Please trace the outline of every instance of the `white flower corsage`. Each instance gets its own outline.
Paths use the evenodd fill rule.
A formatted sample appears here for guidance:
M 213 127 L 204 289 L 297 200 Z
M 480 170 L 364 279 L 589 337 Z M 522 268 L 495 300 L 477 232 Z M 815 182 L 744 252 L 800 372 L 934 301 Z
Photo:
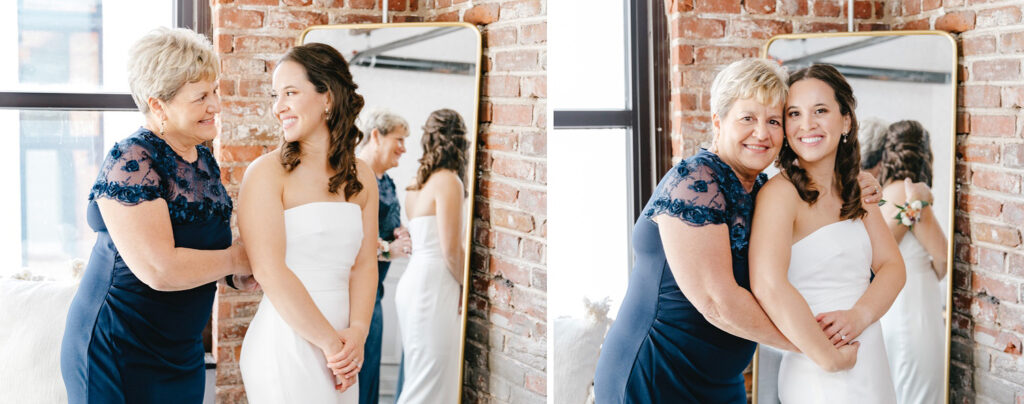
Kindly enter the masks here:
M 914 200 L 901 205 L 895 203 L 895 206 L 899 211 L 894 218 L 896 221 L 912 230 L 914 225 L 920 220 L 924 208 L 930 205 L 928 201 Z

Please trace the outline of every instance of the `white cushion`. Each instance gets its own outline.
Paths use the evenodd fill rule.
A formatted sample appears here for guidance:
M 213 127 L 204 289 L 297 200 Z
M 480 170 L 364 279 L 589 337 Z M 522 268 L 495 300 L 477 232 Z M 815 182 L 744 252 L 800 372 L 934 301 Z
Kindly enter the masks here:
M 67 403 L 67 397 L 60 371 L 60 344 L 63 336 L 68 308 L 78 286 L 76 281 L 29 281 L 16 279 L 0 278 L 0 388 L 5 402 L 18 403 Z

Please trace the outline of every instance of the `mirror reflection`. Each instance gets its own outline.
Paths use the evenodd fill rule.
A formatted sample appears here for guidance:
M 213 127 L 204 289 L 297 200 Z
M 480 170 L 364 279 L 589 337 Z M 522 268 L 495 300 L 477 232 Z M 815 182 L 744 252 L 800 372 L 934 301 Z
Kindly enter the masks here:
M 303 36 L 302 43 L 320 42 L 335 47 L 347 60 L 366 106 L 356 122 L 365 136 L 356 154 L 375 171 L 380 195 L 378 264 L 379 282 L 371 332 L 366 343 L 365 365 L 360 373 L 361 402 L 414 403 L 459 401 L 464 297 L 470 224 L 475 133 L 480 50 L 479 32 L 469 24 L 406 24 L 314 27 Z
M 951 239 L 953 152 L 954 141 L 955 45 L 947 34 L 937 33 L 912 35 L 828 35 L 786 36 L 770 41 L 766 48 L 767 55 L 793 72 L 816 63 L 830 64 L 845 76 L 857 101 L 858 134 L 862 169 L 875 175 L 880 183 L 884 202 L 880 210 L 898 245 L 906 271 L 905 285 L 880 321 L 888 363 L 898 403 L 935 403 L 944 401 L 947 388 L 948 300 L 950 295 L 947 261 Z M 779 375 L 786 355 L 794 355 L 761 344 L 755 364 L 755 403 L 779 402 Z

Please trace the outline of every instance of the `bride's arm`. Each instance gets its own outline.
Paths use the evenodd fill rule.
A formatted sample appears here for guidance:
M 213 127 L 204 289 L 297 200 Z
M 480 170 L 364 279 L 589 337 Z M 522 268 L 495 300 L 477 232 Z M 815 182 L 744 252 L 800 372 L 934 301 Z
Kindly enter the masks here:
M 449 271 L 457 282 L 462 285 L 464 278 L 464 263 L 465 257 L 462 220 L 463 214 L 462 209 L 465 191 L 462 183 L 455 172 L 448 170 L 439 170 L 433 174 L 437 181 L 436 211 L 441 249 L 444 255 Z
M 247 168 L 240 188 L 238 208 L 238 225 L 256 279 L 285 322 L 303 338 L 318 347 L 327 355 L 339 352 L 343 345 L 335 330 L 317 307 L 301 282 L 285 264 L 285 228 L 281 196 L 283 188 L 283 168 L 271 157 L 264 155 L 256 160 Z
M 793 226 L 796 216 L 796 205 L 800 200 L 791 184 L 781 179 L 776 179 L 765 185 L 759 192 L 753 219 L 751 240 L 749 252 L 751 288 L 755 297 L 770 318 L 783 334 L 805 355 L 826 371 L 836 371 L 852 368 L 856 359 L 856 345 L 837 349 L 827 339 L 815 320 L 808 304 L 787 279 L 790 256 Z
M 379 194 L 373 172 L 366 162 L 357 159 L 357 173 L 359 181 L 364 185 L 358 196 L 361 200 L 364 194 L 366 198 L 361 201 L 363 234 L 363 240 L 352 268 L 349 283 L 349 297 L 350 319 L 348 328 L 338 331 L 345 346 L 335 357 L 328 357 L 329 365 L 338 364 L 335 368 L 335 374 L 353 377 L 360 369 L 363 360 L 365 340 L 368 334 L 377 292 L 378 274 L 376 255 L 378 227 Z

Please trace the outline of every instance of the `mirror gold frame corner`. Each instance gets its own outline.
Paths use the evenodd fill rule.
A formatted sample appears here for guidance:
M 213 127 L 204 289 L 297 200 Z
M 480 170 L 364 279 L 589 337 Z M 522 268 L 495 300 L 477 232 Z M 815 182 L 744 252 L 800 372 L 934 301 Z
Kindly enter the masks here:
M 949 102 L 951 107 L 950 126 L 951 130 L 950 137 L 952 144 L 950 150 L 949 187 L 948 203 L 949 209 L 947 218 L 950 225 L 949 234 L 953 235 L 953 226 L 956 207 L 956 180 L 955 176 L 956 158 L 956 119 L 957 115 L 956 98 L 959 78 L 958 59 L 958 47 L 956 39 L 949 32 L 932 30 L 910 30 L 906 31 L 878 31 L 788 34 L 773 36 L 763 45 L 760 54 L 760 58 L 769 58 L 768 49 L 774 41 L 785 39 L 798 39 L 852 37 L 933 35 L 943 37 L 949 42 L 952 57 L 950 61 L 951 81 L 951 91 Z M 950 237 L 946 251 L 948 279 L 945 300 L 945 331 L 944 402 L 949 402 L 950 396 L 950 377 L 952 305 L 954 240 Z M 753 404 L 758 404 L 759 380 L 758 368 L 760 353 L 760 343 L 756 350 L 751 364 L 752 370 L 752 381 L 751 400 Z

